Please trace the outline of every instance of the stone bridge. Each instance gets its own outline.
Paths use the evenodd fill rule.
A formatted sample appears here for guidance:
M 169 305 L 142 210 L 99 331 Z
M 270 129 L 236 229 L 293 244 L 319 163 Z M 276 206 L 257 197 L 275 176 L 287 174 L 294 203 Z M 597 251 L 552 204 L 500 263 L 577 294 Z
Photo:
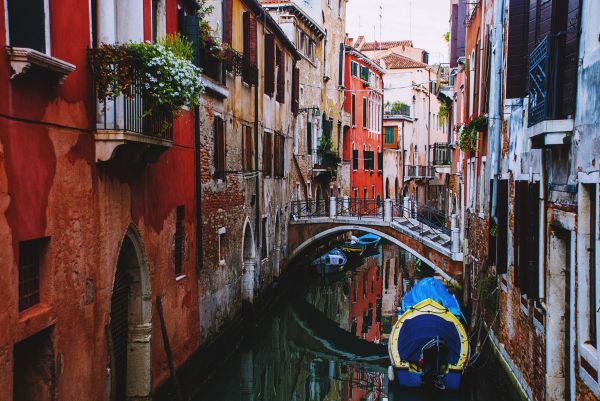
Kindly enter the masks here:
M 288 229 L 288 242 L 289 260 L 293 261 L 315 247 L 337 236 L 350 231 L 376 234 L 404 249 L 434 269 L 437 273 L 450 282 L 457 284 L 462 281 L 463 269 L 463 255 L 460 251 L 459 230 L 456 223 L 456 215 L 449 218 L 427 208 L 417 207 L 408 199 L 401 203 L 388 199 L 384 201 L 342 198 L 338 199 L 333 197 L 328 200 L 292 202 L 292 216 Z

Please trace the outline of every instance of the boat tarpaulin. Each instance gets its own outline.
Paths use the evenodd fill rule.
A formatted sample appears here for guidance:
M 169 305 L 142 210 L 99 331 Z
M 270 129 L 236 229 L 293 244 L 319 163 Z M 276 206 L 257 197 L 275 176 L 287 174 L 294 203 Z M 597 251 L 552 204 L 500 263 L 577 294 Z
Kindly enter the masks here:
M 448 347 L 448 363 L 455 365 L 459 360 L 461 353 L 462 342 L 456 325 L 440 316 L 432 314 L 422 314 L 405 321 L 400 330 L 398 337 L 397 344 L 399 355 L 402 360 L 414 363 L 418 362 L 421 355 L 422 348 L 433 339 L 438 338 L 444 340 Z
M 431 277 L 420 280 L 402 299 L 401 312 L 405 312 L 419 303 L 423 300 L 430 299 L 449 310 L 449 312 L 459 318 L 462 316 L 459 304 L 455 297 L 448 291 L 444 284 L 435 278 Z

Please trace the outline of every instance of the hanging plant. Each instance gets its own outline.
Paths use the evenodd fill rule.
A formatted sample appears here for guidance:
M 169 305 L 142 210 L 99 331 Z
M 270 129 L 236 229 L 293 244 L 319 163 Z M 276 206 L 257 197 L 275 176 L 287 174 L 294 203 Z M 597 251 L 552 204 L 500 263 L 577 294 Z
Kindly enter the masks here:
M 477 131 L 472 129 L 465 125 L 460 128 L 458 135 L 458 145 L 461 151 L 468 152 L 476 150 L 477 138 Z
M 498 277 L 495 275 L 491 275 L 480 280 L 477 286 L 478 288 L 477 292 L 486 320 L 490 323 L 493 319 L 498 309 L 499 304 L 498 299 Z
M 134 96 L 133 90 L 134 84 L 144 100 L 144 116 L 149 116 L 156 112 L 178 114 L 184 106 L 199 106 L 200 96 L 204 90 L 200 76 L 200 69 L 191 62 L 192 57 L 191 46 L 187 40 L 176 34 L 162 39 L 159 43 L 136 43 L 130 42 L 123 44 L 102 44 L 92 52 L 92 67 L 95 73 L 97 95 L 98 99 L 102 101 L 108 98 L 114 98 L 121 95 L 129 97 Z
M 438 122 L 440 126 L 444 124 L 446 121 L 449 115 L 449 111 L 448 107 L 446 103 L 440 102 L 440 106 L 438 114 Z

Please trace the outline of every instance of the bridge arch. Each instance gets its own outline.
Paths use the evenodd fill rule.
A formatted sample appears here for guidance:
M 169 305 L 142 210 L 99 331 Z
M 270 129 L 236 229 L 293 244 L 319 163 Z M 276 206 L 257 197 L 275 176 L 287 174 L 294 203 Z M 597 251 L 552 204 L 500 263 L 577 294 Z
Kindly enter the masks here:
M 397 245 L 409 253 L 418 258 L 433 269 L 446 280 L 454 285 L 458 285 L 458 282 L 433 262 L 417 251 L 394 237 L 372 227 L 356 225 L 342 225 L 327 229 L 315 235 L 301 243 L 290 255 L 290 261 L 292 261 L 310 247 L 322 240 L 345 232 L 354 231 L 358 231 L 377 235 L 388 241 Z

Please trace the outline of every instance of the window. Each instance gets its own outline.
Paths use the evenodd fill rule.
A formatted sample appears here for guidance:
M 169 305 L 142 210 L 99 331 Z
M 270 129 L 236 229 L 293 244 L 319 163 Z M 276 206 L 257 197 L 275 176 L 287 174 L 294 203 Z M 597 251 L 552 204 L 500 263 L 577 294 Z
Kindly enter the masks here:
M 19 261 L 18 272 L 19 306 L 18 304 L 19 311 L 23 311 L 31 307 L 40 303 L 40 267 L 42 252 L 47 242 L 46 238 L 33 239 L 35 240 L 23 241 L 19 243 Z
M 363 97 L 362 102 L 362 126 L 365 130 L 367 127 L 368 122 L 367 117 L 367 98 L 365 97 Z
M 366 148 L 363 152 L 364 162 L 364 170 L 371 170 L 371 172 L 374 168 L 374 152 L 371 150 L 367 151 Z
M 351 124 L 353 128 L 356 124 L 356 98 L 355 94 L 352 94 L 351 97 Z
M 224 122 L 222 118 L 218 116 L 214 116 L 214 178 L 223 180 L 225 177 L 225 168 L 226 148 L 225 141 Z
M 313 143 L 312 142 L 312 124 L 311 122 L 307 122 L 307 132 L 306 130 L 307 138 L 307 145 L 306 143 L 307 149 L 307 154 L 311 155 L 313 150 L 312 147 Z
M 520 288 L 521 294 L 526 295 L 531 298 L 537 298 L 538 294 L 538 245 L 539 231 L 539 183 L 531 183 L 524 181 L 515 181 L 514 220 L 514 234 L 515 242 L 514 247 L 515 285 Z
M 243 151 L 243 169 L 246 171 L 250 171 L 254 170 L 254 145 L 252 127 L 244 125 L 242 126 L 243 136 L 243 141 L 242 145 Z
M 299 77 L 300 69 L 294 66 L 292 76 L 292 111 L 296 116 L 299 112 L 300 100 L 300 92 Z
M 359 66 L 357 62 L 353 61 L 351 61 L 351 76 L 356 77 L 358 77 L 358 68 Z
M 262 219 L 261 234 L 261 258 L 264 259 L 268 257 L 268 247 L 267 238 L 268 222 L 267 217 L 263 217 Z
M 264 177 L 271 177 L 272 175 L 273 148 L 273 142 L 272 133 L 264 130 L 263 137 L 263 153 L 262 157 L 263 173 Z
M 385 127 L 385 144 L 389 144 L 391 145 L 395 144 L 395 127 Z
M 174 248 L 173 256 L 174 260 L 174 269 L 176 275 L 180 275 L 182 272 L 183 250 L 184 240 L 184 228 L 185 206 L 177 206 L 176 211 L 176 223 L 175 227 Z
M 45 53 L 49 53 L 48 42 L 49 38 L 46 37 L 47 25 L 47 13 L 45 9 L 45 0 L 7 0 L 7 7 L 9 40 L 10 46 L 29 48 Z
M 525 95 L 527 74 L 527 54 L 528 50 L 527 45 L 528 37 L 529 21 L 528 21 L 530 2 L 526 0 L 510 0 L 509 5 L 507 45 L 506 50 L 506 98 L 518 98 Z
M 361 80 L 365 82 L 369 82 L 369 71 L 368 67 L 364 66 L 360 66 L 360 76 Z
M 265 60 L 264 93 L 270 96 L 273 96 L 275 89 L 275 42 L 273 34 L 265 34 L 265 48 L 264 52 Z
M 219 264 L 224 265 L 225 263 L 225 254 L 226 242 L 225 244 L 226 237 L 225 239 L 226 229 L 223 227 L 218 229 L 218 248 Z
M 274 138 L 274 170 L 275 168 L 274 176 L 277 178 L 283 178 L 285 175 L 285 137 L 280 134 L 276 134 Z
M 276 56 L 277 78 L 277 93 L 276 98 L 277 102 L 281 103 L 285 103 L 285 54 L 281 49 L 277 48 L 276 51 Z
M 339 50 L 338 69 L 338 86 L 343 88 L 344 84 L 344 72 L 345 48 L 345 44 L 340 42 L 339 46 Z
M 497 254 L 496 258 L 497 266 L 497 272 L 500 274 L 506 274 L 507 270 L 507 244 L 508 222 L 508 180 L 498 180 L 497 183 L 498 187 L 496 193 L 497 197 L 496 206 L 497 230 L 496 231 L 496 248 Z
M 338 17 L 341 18 L 342 16 L 342 0 L 338 0 Z
M 590 352 L 590 346 L 596 349 L 598 348 L 598 320 L 600 316 L 600 309 L 598 303 L 598 290 L 596 285 L 598 278 L 598 254 L 597 250 L 598 240 L 598 188 L 597 184 L 598 176 L 593 177 L 586 174 L 580 173 L 580 177 L 578 204 L 578 230 L 577 234 L 578 248 L 583 251 L 577 254 L 578 277 L 578 295 L 581 299 L 581 309 L 578 313 L 582 340 L 589 346 L 584 348 L 586 354 L 595 354 L 596 350 Z
M 244 61 L 242 76 L 244 82 L 250 85 L 256 84 L 257 75 L 256 71 L 257 61 L 257 25 L 255 17 L 251 12 L 244 12 L 243 17 L 243 63 Z
M 383 153 L 378 148 L 378 156 L 377 154 L 378 160 L 378 171 L 381 172 L 383 171 Z
M 352 169 L 356 171 L 357 169 L 358 171 L 359 155 L 359 151 L 355 148 L 355 144 L 353 144 L 352 155 Z

